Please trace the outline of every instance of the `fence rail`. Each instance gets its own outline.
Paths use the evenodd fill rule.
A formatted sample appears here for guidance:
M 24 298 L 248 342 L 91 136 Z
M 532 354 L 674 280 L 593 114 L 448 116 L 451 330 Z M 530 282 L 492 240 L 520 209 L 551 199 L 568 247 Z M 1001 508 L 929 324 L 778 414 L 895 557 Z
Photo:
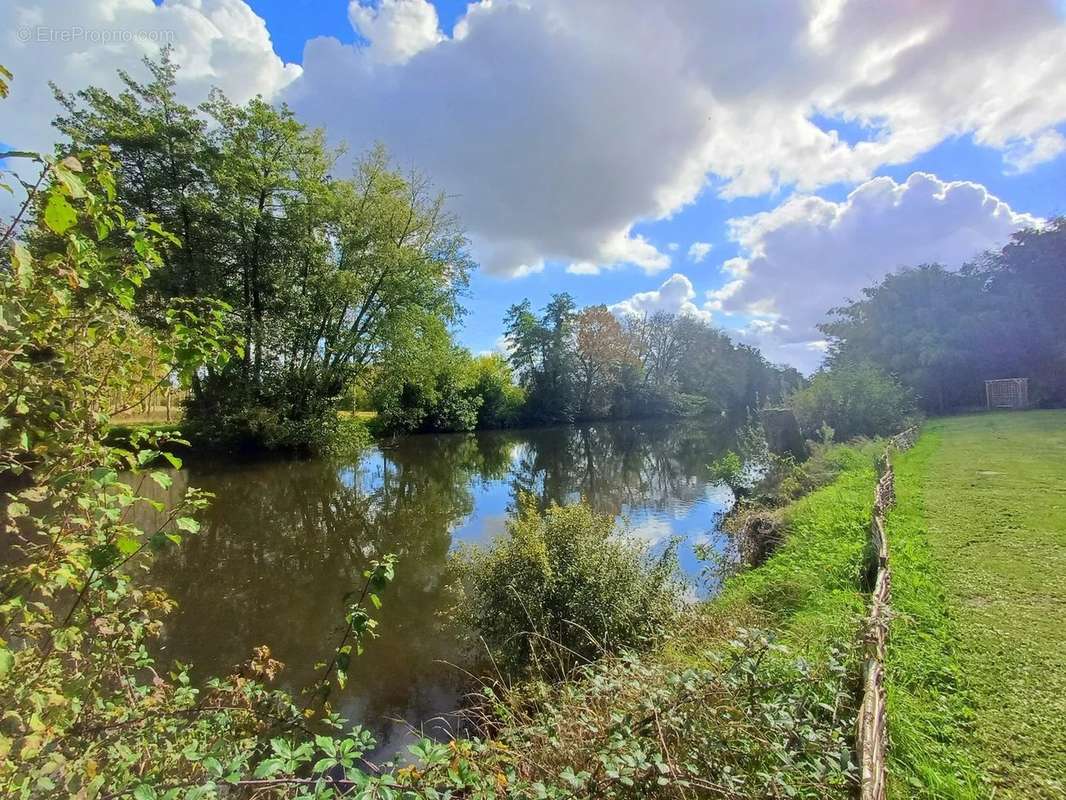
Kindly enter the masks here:
M 895 504 L 894 472 L 891 462 L 891 452 L 912 446 L 918 428 L 911 428 L 891 439 L 881 459 L 879 480 L 875 488 L 870 531 L 870 574 L 872 578 L 871 603 L 865 626 L 863 677 L 863 694 L 856 730 L 856 748 L 861 768 L 860 800 L 885 800 L 887 779 L 886 761 L 888 745 L 888 722 L 886 704 L 885 669 L 884 665 L 890 616 L 891 578 L 886 520 L 887 511 Z

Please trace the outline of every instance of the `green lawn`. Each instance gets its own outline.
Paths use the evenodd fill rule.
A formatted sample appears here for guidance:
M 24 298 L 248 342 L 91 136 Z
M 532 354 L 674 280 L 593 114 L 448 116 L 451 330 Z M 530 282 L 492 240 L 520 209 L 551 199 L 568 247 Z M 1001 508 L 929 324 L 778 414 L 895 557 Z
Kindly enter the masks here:
M 896 457 L 898 506 L 889 517 L 895 612 L 888 657 L 889 709 L 893 746 L 890 763 L 893 797 L 1066 798 L 1066 411 L 1035 411 L 1022 413 L 990 413 L 929 422 L 914 450 Z

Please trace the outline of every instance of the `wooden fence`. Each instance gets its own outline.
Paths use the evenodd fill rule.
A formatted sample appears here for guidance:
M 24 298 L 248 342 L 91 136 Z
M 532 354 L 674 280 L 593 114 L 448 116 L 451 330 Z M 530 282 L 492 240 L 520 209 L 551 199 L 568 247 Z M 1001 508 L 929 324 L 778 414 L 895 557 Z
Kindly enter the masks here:
M 907 449 L 913 442 L 918 429 L 912 428 L 891 439 L 881 459 L 879 479 L 875 489 L 870 534 L 870 568 L 868 574 L 872 576 L 871 604 L 865 627 L 862 702 L 857 722 L 856 748 L 861 768 L 860 800 L 884 800 L 886 796 L 886 760 L 888 741 L 884 660 L 887 644 L 891 595 L 891 576 L 886 521 L 887 512 L 895 502 L 894 475 L 890 457 L 893 450 Z

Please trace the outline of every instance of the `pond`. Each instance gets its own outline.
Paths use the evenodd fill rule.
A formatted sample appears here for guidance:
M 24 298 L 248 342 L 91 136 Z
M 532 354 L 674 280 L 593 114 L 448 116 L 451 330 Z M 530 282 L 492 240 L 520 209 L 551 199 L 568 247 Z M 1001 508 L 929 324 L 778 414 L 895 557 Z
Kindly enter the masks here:
M 175 475 L 171 500 L 191 485 L 213 492 L 217 499 L 202 516 L 202 532 L 156 560 L 150 578 L 177 599 L 178 609 L 167 619 L 159 657 L 194 663 L 198 675 L 225 674 L 263 643 L 286 665 L 280 683 L 295 691 L 315 680 L 314 663 L 328 659 L 343 629 L 343 595 L 362 584 L 361 573 L 369 560 L 389 552 L 398 555 L 396 580 L 384 594 L 377 637 L 353 664 L 348 688 L 333 702 L 344 715 L 376 732 L 382 751 L 396 751 L 406 742 L 409 726 L 422 726 L 427 733 L 440 733 L 468 685 L 458 665 L 457 632 L 448 616 L 447 557 L 459 543 L 486 544 L 502 533 L 519 492 L 530 492 L 541 505 L 587 500 L 596 510 L 613 515 L 654 548 L 664 548 L 673 537 L 680 538 L 679 557 L 695 591 L 705 593 L 694 548 L 701 544 L 724 550 L 727 542 L 716 526 L 719 514 L 733 501 L 729 490 L 710 481 L 708 463 L 730 446 L 731 432 L 720 424 L 674 421 L 623 422 L 529 430 L 403 437 L 370 450 L 356 462 L 286 461 L 192 465 Z

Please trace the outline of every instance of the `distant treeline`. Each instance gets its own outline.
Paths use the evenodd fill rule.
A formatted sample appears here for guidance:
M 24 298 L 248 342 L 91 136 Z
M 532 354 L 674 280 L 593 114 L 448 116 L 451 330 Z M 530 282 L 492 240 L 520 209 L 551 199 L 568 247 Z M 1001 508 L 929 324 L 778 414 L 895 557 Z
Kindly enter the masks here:
M 985 405 L 984 380 L 1015 377 L 1030 378 L 1030 402 L 1041 406 L 1066 404 L 1066 218 L 1059 217 L 1038 228 L 1019 231 L 1003 249 L 982 255 L 956 272 L 934 264 L 900 270 L 863 292 L 863 298 L 830 312 L 830 319 L 820 327 L 831 343 L 826 368 L 832 372 L 862 363 L 875 366 L 910 390 L 921 409 L 934 414 Z
M 426 360 L 422 369 L 402 374 L 389 366 L 370 394 L 386 428 L 414 430 L 453 430 L 547 424 L 599 419 L 741 413 L 768 401 L 780 402 L 804 382 L 795 369 L 770 365 L 755 348 L 733 342 L 724 333 L 694 318 L 663 313 L 619 319 L 603 305 L 578 309 L 569 294 L 557 294 L 537 313 L 527 300 L 511 307 L 506 318 L 507 359 L 497 354 L 475 358 L 450 342 L 442 342 L 439 354 Z

